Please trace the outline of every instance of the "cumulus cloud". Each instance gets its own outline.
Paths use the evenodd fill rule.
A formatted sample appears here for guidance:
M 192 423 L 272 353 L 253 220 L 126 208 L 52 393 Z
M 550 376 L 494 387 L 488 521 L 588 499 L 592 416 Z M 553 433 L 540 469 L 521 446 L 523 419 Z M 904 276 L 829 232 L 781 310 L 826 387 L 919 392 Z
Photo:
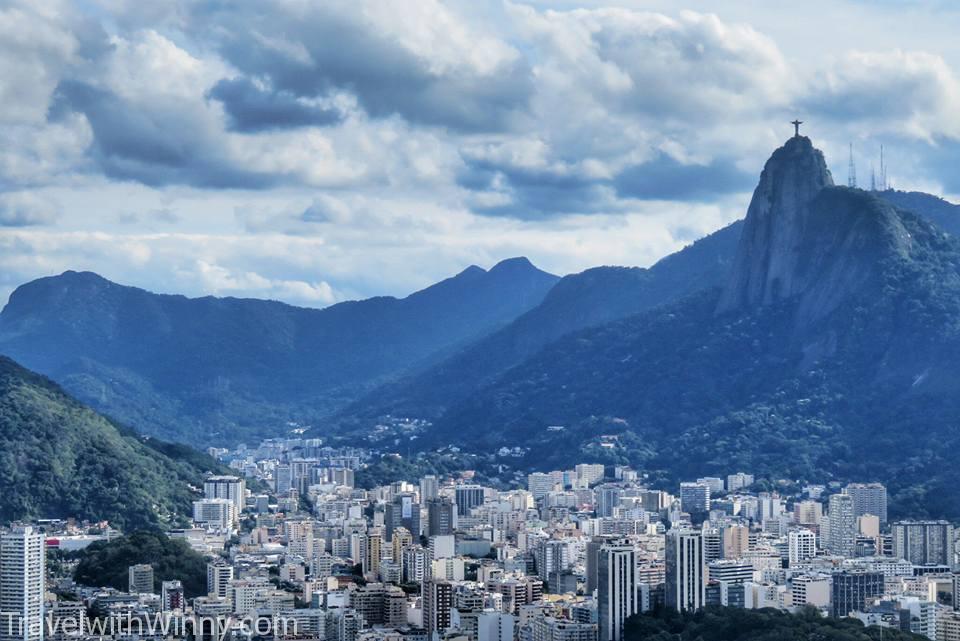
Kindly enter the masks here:
M 229 11 L 210 6 L 199 11 L 201 22 L 217 25 L 218 47 L 225 60 L 252 78 L 264 79 L 275 93 L 273 100 L 289 103 L 290 98 L 321 98 L 339 90 L 350 90 L 367 113 L 377 118 L 398 114 L 412 122 L 470 131 L 502 130 L 524 109 L 533 89 L 530 68 L 515 47 L 489 34 L 477 31 L 436 0 L 413 3 L 396 0 L 385 2 L 358 2 L 354 0 L 334 0 L 321 3 L 291 3 L 278 1 L 240 5 Z
M 854 122 L 860 127 L 928 141 L 941 137 L 960 139 L 960 124 L 956 117 L 960 104 L 960 79 L 941 56 L 925 52 L 893 50 L 886 52 L 850 52 L 832 62 L 828 68 L 812 80 L 810 92 L 804 101 L 805 106 L 819 116 L 842 122 Z

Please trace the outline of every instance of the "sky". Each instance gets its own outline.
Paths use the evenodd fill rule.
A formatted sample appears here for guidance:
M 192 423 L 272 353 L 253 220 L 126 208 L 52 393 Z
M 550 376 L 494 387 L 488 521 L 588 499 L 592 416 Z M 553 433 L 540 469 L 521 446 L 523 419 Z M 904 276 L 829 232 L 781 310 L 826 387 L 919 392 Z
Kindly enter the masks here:
M 743 215 L 764 160 L 793 133 L 793 118 L 826 154 L 837 183 L 847 183 L 849 146 L 853 144 L 860 186 L 866 186 L 884 144 L 890 184 L 960 200 L 960 11 L 948 1 L 665 2 L 498 2 L 410 0 L 260 0 L 252 2 L 137 0 L 0 0 L 0 305 L 22 282 L 71 270 L 92 270 L 112 280 L 164 293 L 270 298 L 315 308 L 371 295 L 405 295 L 475 264 L 485 267 L 522 254 L 547 271 L 564 275 L 602 264 L 645 266 Z

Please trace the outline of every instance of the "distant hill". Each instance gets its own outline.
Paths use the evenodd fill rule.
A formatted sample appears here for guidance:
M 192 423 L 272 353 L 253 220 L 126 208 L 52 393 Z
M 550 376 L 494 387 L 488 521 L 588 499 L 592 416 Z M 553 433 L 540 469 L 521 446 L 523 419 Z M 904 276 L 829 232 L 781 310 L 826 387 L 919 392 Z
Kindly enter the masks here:
M 299 308 L 273 301 L 208 297 L 196 299 L 158 294 L 113 283 L 95 274 L 70 272 L 19 286 L 0 315 L 0 351 L 54 379 L 85 402 L 146 434 L 193 444 L 222 444 L 284 433 L 286 422 L 319 417 L 355 398 L 363 389 L 502 327 L 539 303 L 559 278 L 538 269 L 522 257 L 501 262 L 488 271 L 474 267 L 405 298 L 382 297 L 338 304 L 322 310 Z
M 529 447 L 527 466 L 548 469 L 582 460 L 630 463 L 650 473 L 677 480 L 743 468 L 771 478 L 885 480 L 891 485 L 895 512 L 960 516 L 959 473 L 950 455 L 960 444 L 960 243 L 914 213 L 895 208 L 874 193 L 834 186 L 821 155 L 805 137 L 791 139 L 768 160 L 751 204 L 729 278 L 722 287 L 707 288 L 667 306 L 564 336 L 494 379 L 442 413 L 420 447 L 456 444 L 472 450 L 490 451 L 504 445 Z
M 911 192 L 899 191 L 891 189 L 875 193 L 888 202 L 897 207 L 911 211 L 923 217 L 952 235 L 960 236 L 960 205 L 954 204 L 940 197 L 922 192 Z
M 51 381 L 20 366 L 8 358 L 0 357 L 0 524 L 22 519 L 74 517 L 93 520 L 107 519 L 116 527 L 155 527 L 184 523 L 189 520 L 195 492 L 190 486 L 201 487 L 206 473 L 220 470 L 214 460 L 198 452 L 140 437 L 117 425 L 71 398 Z
M 648 269 L 633 267 L 599 267 L 562 278 L 540 304 L 500 330 L 469 345 L 445 360 L 376 390 L 345 409 L 342 414 L 348 423 L 362 424 L 363 420 L 386 414 L 436 417 L 451 405 L 463 399 L 479 387 L 536 353 L 550 343 L 572 332 L 630 316 L 682 298 L 694 292 L 721 285 L 726 280 L 740 235 L 743 221 L 738 221 L 666 257 Z

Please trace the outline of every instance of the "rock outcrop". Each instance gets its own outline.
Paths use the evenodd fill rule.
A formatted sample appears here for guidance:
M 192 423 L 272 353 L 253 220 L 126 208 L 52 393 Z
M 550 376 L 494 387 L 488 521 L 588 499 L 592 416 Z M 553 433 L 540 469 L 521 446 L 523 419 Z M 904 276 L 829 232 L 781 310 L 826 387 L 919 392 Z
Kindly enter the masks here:
M 748 310 L 786 300 L 797 302 L 797 325 L 805 326 L 827 315 L 844 301 L 878 279 L 886 258 L 909 255 L 910 237 L 893 207 L 869 192 L 835 186 L 822 154 L 807 137 L 796 136 L 774 152 L 765 166 L 749 207 L 732 272 L 717 307 L 718 313 Z

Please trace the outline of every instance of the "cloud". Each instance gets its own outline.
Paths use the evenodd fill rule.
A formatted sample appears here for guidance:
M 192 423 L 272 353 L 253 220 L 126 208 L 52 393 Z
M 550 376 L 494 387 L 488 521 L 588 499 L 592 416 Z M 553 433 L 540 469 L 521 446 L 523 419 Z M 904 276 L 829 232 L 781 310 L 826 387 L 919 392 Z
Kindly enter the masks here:
M 297 96 L 288 91 L 274 91 L 267 87 L 259 86 L 248 78 L 232 78 L 221 80 L 213 86 L 208 95 L 222 103 L 229 117 L 231 130 L 249 133 L 276 129 L 299 128 L 307 126 L 323 126 L 335 124 L 342 120 L 344 114 L 335 107 L 326 106 Z
M 23 227 L 41 225 L 48 225 L 54 223 L 59 218 L 59 208 L 52 202 L 30 193 L 19 192 L 0 194 L 0 227 Z
M 750 190 L 756 182 L 756 175 L 740 170 L 731 159 L 715 159 L 706 164 L 684 164 L 665 153 L 652 160 L 624 168 L 613 181 L 619 196 L 629 198 L 684 201 L 709 201 L 722 195 Z
M 219 50 L 224 59 L 249 77 L 248 84 L 259 78 L 275 92 L 275 101 L 288 102 L 290 97 L 321 99 L 343 90 L 353 93 L 366 113 L 377 118 L 398 114 L 412 123 L 470 131 L 500 131 L 509 127 L 513 119 L 524 112 L 533 89 L 531 72 L 522 55 L 510 44 L 474 28 L 436 0 L 413 3 L 397 0 L 386 2 L 358 2 L 354 0 L 333 0 L 322 3 L 288 3 L 279 1 L 240 5 L 230 12 L 208 7 L 201 11 L 204 24 L 215 24 Z
M 938 137 L 960 138 L 960 124 L 956 117 L 960 104 L 960 79 L 941 56 L 925 52 L 895 50 L 887 52 L 850 52 L 836 60 L 812 81 L 809 94 L 802 103 L 806 109 L 820 117 L 843 123 L 854 122 L 862 129 L 904 136 L 932 142 Z

